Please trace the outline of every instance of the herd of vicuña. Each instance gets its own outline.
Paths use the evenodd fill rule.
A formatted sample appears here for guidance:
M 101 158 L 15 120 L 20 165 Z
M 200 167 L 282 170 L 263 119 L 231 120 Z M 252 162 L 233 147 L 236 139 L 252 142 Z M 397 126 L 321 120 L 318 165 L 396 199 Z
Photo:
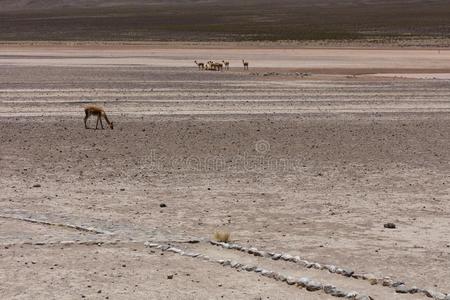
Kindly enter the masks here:
M 196 59 L 194 62 L 197 66 L 199 70 L 219 71 L 228 70 L 230 69 L 230 62 L 228 61 L 222 60 L 222 62 L 214 61 L 208 61 L 207 63 L 199 62 Z M 249 69 L 249 65 L 248 61 L 242 60 L 242 62 L 244 70 L 248 70 Z

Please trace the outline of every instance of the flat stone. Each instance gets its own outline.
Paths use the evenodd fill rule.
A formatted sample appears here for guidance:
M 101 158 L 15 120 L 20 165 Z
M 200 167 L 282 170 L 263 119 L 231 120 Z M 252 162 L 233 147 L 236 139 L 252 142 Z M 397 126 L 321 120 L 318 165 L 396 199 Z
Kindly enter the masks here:
M 347 299 L 355 299 L 359 294 L 355 291 L 351 291 L 350 293 L 349 291 L 345 297 Z
M 253 253 L 258 252 L 258 249 L 254 247 L 252 247 L 248 249 L 248 253 L 251 254 L 255 254 Z
M 227 266 L 231 264 L 231 261 L 229 260 L 225 260 L 222 265 L 225 266 Z
M 428 297 L 439 300 L 446 300 L 446 296 L 447 297 L 445 294 L 431 290 L 424 290 L 424 294 Z
M 331 293 L 332 296 L 337 297 L 344 297 L 348 294 L 346 292 L 341 290 L 337 288 Z
M 402 281 L 395 281 L 392 285 L 392 287 L 397 287 L 401 285 L 404 285 L 404 282 Z
M 411 289 L 412 288 L 410 288 L 405 285 L 400 285 L 396 287 L 395 290 L 398 293 L 404 293 L 402 294 L 410 293 Z
M 305 266 L 309 265 L 309 262 L 305 260 L 300 259 L 297 263 L 301 265 Z
M 324 287 L 323 286 L 321 283 L 314 281 L 312 281 L 312 280 L 307 283 L 309 284 L 306 284 L 306 289 L 309 291 L 315 291 L 320 290 Z
M 235 244 L 234 244 L 230 247 L 233 249 L 237 250 L 241 250 L 242 248 L 242 246 Z
M 313 263 L 312 267 L 315 269 L 319 269 L 318 270 L 322 269 L 322 265 L 318 263 Z
M 290 261 L 293 257 L 293 256 L 288 254 L 284 254 L 281 256 L 281 260 L 282 259 L 286 261 Z
M 325 265 L 325 268 L 331 273 L 335 273 L 337 269 L 337 267 L 333 265 Z
M 279 281 L 283 282 L 287 280 L 286 278 L 287 277 L 281 274 L 277 273 L 274 278 L 278 281 Z
M 282 255 L 280 254 L 274 254 L 272 257 L 273 260 L 277 260 L 281 258 Z
M 391 278 L 383 278 L 382 283 L 383 286 L 391 287 L 394 282 Z
M 59 243 L 64 245 L 67 244 L 75 244 L 75 241 L 62 241 Z
M 243 267 L 243 269 L 250 272 L 256 270 L 256 266 L 251 266 L 247 265 Z
M 167 251 L 177 253 L 179 253 L 183 250 L 173 247 L 171 247 L 167 249 Z
M 311 281 L 310 279 L 306 277 L 303 277 L 297 280 L 297 284 L 302 287 L 304 287 Z
M 268 276 L 272 274 L 272 271 L 267 270 L 263 269 L 261 272 L 261 275 L 263 276 L 270 277 Z
M 152 248 L 159 246 L 160 245 L 156 243 L 152 243 L 147 241 L 147 242 L 144 243 L 144 246 Z
M 260 273 L 265 269 L 263 269 L 259 267 L 258 267 L 254 270 L 256 273 Z
M 295 279 L 292 277 L 288 276 L 286 279 L 286 281 L 288 285 L 292 285 L 296 283 Z
M 342 274 L 343 275 L 347 277 L 351 277 L 353 275 L 354 271 L 350 269 L 343 269 Z
M 330 294 L 336 290 L 336 287 L 333 285 L 327 284 L 329 285 L 324 285 L 323 289 L 326 294 Z
M 269 255 L 265 252 L 263 251 L 258 251 L 254 253 L 255 256 L 266 257 Z

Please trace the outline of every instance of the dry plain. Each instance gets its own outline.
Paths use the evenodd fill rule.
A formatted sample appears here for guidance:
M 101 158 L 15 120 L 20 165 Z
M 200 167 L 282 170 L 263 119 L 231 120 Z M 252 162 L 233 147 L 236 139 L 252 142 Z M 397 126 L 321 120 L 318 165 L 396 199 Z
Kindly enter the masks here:
M 216 258 L 227 258 L 300 277 L 305 276 L 380 299 L 427 299 L 423 294 L 398 294 L 392 288 L 300 266 L 212 246 L 207 241 L 217 229 L 229 230 L 235 243 L 298 256 L 310 261 L 347 267 L 358 272 L 390 277 L 423 288 L 450 294 L 450 176 L 450 50 L 304 49 L 196 48 L 140 46 L 5 46 L 0 47 L 0 282 L 0 299 L 335 299 L 323 292 L 311 292 L 250 272 L 240 271 L 197 259 L 143 247 L 146 241 L 172 245 Z M 82 106 L 93 102 L 104 107 L 115 124 L 114 130 L 84 130 Z M 225 72 L 197 71 L 192 60 L 230 59 L 232 70 Z M 250 60 L 250 71 L 242 70 L 240 59 Z M 386 222 L 396 223 L 396 230 L 382 227 Z

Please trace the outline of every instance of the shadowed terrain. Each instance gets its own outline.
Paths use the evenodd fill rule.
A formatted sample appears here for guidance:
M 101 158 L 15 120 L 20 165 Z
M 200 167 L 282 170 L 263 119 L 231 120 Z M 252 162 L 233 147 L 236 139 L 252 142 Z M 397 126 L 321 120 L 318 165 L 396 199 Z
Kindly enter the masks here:
M 314 1 L 310 0 L 296 1 L 289 0 L 275 1 L 260 0 L 244 1 L 73 1 L 56 1 L 52 0 L 30 1 L 7 1 L 0 1 L 0 40 L 16 41 L 21 40 L 108 40 L 131 41 L 160 40 L 203 41 L 208 40 L 231 41 L 254 40 L 340 40 L 374 38 L 406 38 L 417 37 L 440 38 L 449 36 L 450 30 L 448 19 L 450 8 L 446 0 L 430 0 L 422 1 L 412 0 L 396 1 L 376 0 L 358 0 L 336 1 L 324 0 Z

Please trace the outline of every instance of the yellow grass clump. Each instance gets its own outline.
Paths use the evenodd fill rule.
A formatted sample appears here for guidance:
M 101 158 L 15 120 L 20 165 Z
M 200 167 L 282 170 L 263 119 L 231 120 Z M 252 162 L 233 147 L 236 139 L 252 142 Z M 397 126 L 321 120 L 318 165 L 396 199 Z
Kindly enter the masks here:
M 227 231 L 216 231 L 214 234 L 214 239 L 219 242 L 229 242 L 230 240 L 230 233 Z

